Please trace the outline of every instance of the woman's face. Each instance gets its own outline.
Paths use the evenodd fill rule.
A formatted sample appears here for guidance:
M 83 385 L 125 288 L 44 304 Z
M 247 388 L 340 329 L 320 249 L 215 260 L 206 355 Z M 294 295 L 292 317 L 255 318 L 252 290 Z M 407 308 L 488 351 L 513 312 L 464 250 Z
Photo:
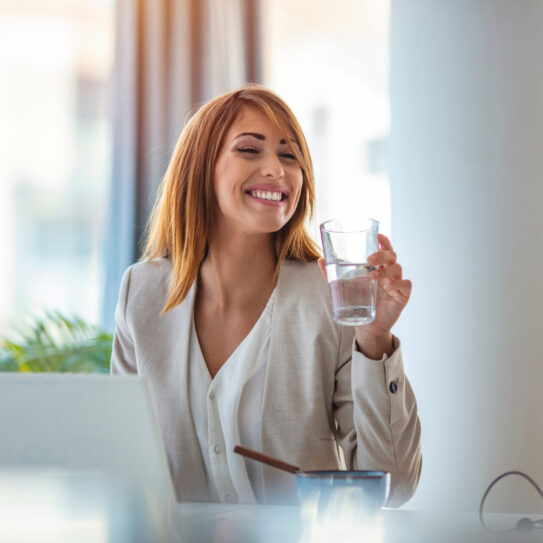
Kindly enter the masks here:
M 214 174 L 214 190 L 218 205 L 216 227 L 221 229 L 248 234 L 277 232 L 292 218 L 298 204 L 303 182 L 302 169 L 285 140 L 270 120 L 255 107 L 245 106 L 241 110 L 226 135 L 216 163 Z

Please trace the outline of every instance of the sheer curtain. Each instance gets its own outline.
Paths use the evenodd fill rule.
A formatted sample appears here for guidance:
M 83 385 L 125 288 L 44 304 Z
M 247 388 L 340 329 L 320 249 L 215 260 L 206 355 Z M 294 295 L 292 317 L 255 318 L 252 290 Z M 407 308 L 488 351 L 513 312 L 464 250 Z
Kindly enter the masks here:
M 113 317 L 120 281 L 124 270 L 139 257 L 145 225 L 154 201 L 156 191 L 166 168 L 176 141 L 185 121 L 196 106 L 218 94 L 237 87 L 245 82 L 261 80 L 261 66 L 258 0 L 118 0 L 117 7 L 115 71 L 112 98 L 112 115 L 114 126 L 114 153 L 108 228 L 106 243 L 106 282 L 103 315 L 104 324 L 113 329 Z

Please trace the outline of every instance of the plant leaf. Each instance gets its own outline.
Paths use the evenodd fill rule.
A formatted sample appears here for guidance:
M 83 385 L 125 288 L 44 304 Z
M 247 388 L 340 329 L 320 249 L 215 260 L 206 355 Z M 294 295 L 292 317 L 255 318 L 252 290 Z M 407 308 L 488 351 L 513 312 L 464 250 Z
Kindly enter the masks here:
M 112 334 L 90 325 L 79 317 L 68 318 L 57 311 L 47 311 L 44 317 L 34 317 L 29 323 L 28 328 L 19 333 L 22 339 L 18 342 L 7 338 L 0 338 L 0 371 L 49 372 L 108 373 L 112 347 Z

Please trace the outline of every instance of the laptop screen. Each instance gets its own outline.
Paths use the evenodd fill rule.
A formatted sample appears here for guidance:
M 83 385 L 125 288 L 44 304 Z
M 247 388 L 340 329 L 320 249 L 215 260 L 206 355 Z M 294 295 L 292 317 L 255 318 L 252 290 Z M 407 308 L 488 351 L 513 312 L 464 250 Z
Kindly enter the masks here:
M 83 375 L 71 374 L 0 374 L 0 469 L 43 468 L 71 471 L 97 472 L 110 478 L 124 481 L 142 496 L 148 513 L 158 531 L 165 532 L 174 523 L 176 500 L 158 423 L 146 381 L 136 376 Z

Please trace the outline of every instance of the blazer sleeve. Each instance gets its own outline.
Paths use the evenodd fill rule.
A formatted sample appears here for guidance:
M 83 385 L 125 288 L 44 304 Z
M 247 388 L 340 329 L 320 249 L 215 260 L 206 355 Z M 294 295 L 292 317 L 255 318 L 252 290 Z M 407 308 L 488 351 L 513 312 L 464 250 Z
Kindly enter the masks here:
M 410 499 L 416 489 L 420 475 L 422 462 L 420 441 L 421 431 L 415 396 L 404 371 L 400 343 L 395 337 L 396 348 L 391 357 L 378 361 L 370 360 L 356 349 L 356 342 L 342 337 L 336 375 L 336 386 L 334 394 L 334 412 L 336 423 L 337 440 L 343 452 L 348 469 L 381 470 L 391 472 L 390 492 L 387 507 L 399 507 Z
M 134 344 L 127 322 L 126 317 L 132 269 L 130 266 L 124 274 L 121 283 L 118 301 L 115 312 L 115 328 L 110 366 L 110 372 L 112 375 L 117 374 L 133 374 L 137 373 L 137 369 Z

